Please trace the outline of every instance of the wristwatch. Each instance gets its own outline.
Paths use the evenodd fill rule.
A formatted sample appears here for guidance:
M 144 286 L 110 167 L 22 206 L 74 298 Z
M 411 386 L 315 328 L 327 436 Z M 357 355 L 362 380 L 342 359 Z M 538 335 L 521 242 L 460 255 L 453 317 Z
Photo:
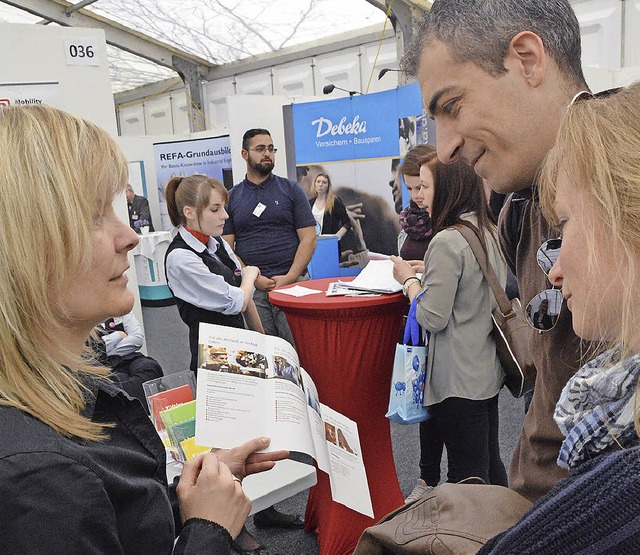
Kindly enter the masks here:
M 410 276 L 403 282 L 402 291 L 403 289 L 403 294 L 408 297 L 409 295 L 409 288 L 411 285 L 413 281 L 415 281 L 419 284 L 421 283 L 419 278 L 416 276 Z

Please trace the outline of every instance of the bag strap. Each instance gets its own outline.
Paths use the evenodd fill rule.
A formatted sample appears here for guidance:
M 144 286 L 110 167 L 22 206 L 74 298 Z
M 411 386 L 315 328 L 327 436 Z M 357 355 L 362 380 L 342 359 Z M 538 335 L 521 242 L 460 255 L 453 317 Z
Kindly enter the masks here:
M 452 226 L 461 233 L 463 237 L 468 243 L 482 270 L 493 293 L 503 315 L 505 315 L 512 311 L 512 306 L 506 294 L 505 290 L 501 287 L 495 271 L 489 262 L 486 247 L 478 229 L 472 224 L 464 221 L 463 223 Z

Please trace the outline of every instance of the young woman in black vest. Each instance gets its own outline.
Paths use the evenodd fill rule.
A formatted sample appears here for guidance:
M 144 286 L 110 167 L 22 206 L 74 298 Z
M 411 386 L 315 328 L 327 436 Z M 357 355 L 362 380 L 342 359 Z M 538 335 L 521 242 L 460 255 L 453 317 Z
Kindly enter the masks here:
M 240 328 L 248 328 L 257 331 L 264 332 L 252 298 L 255 280 L 260 274 L 259 268 L 252 266 L 242 267 L 232 250 L 220 236 L 228 215 L 225 208 L 228 197 L 227 190 L 219 180 L 202 175 L 194 175 L 187 177 L 173 177 L 166 186 L 166 200 L 171 223 L 179 230 L 168 248 L 165 258 L 165 269 L 168 285 L 175 297 L 181 318 L 189 327 L 189 336 L 191 355 L 191 370 L 197 373 L 198 361 L 198 329 L 201 322 Z
M 253 300 L 254 284 L 261 272 L 257 267 L 249 266 L 242 268 L 238 259 L 221 236 L 228 214 L 225 209 L 228 198 L 227 190 L 219 180 L 202 175 L 193 175 L 188 177 L 173 177 L 166 186 L 166 200 L 171 223 L 179 229 L 165 255 L 165 269 L 168 285 L 175 297 L 181 318 L 188 325 L 191 355 L 191 370 L 198 372 L 198 332 L 200 322 L 248 329 L 265 333 Z M 254 515 L 254 524 L 259 527 L 301 528 L 303 523 L 296 516 L 282 513 L 272 506 Z M 258 554 L 265 548 L 244 527 L 232 545 L 237 554 Z

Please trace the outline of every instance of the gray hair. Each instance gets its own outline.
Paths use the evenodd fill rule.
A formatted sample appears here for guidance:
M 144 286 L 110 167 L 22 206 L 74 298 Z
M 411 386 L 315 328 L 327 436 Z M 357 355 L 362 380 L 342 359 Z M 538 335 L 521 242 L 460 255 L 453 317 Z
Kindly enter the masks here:
M 540 37 L 547 53 L 551 56 L 568 81 L 587 88 L 581 65 L 581 51 L 580 28 L 575 13 L 567 0 L 436 0 L 414 33 L 411 43 L 401 62 L 402 69 L 410 76 L 416 77 L 424 48 L 435 39 L 448 47 L 450 53 L 456 62 L 472 62 L 488 73 L 496 77 L 506 72 L 504 61 L 510 42 L 515 35 L 523 31 L 531 31 Z

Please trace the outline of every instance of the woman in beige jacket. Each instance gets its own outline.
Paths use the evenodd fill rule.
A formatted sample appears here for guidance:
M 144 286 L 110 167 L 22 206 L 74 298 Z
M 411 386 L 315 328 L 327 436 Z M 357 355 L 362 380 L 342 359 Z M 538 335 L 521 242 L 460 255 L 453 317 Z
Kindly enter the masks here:
M 455 482 L 475 475 L 492 484 L 507 485 L 505 469 L 500 457 L 498 438 L 498 394 L 504 379 L 492 334 L 491 310 L 496 306 L 495 298 L 468 243 L 454 225 L 468 222 L 479 229 L 485 240 L 490 261 L 503 287 L 506 283 L 507 267 L 500 254 L 494 227 L 489 218 L 481 181 L 470 168 L 460 163 L 444 165 L 436 158 L 421 165 L 420 184 L 423 202 L 431 216 L 434 236 L 425 255 L 423 276 L 419 280 L 415 273 L 422 269 L 394 257 L 394 277 L 402 284 L 410 301 L 417 297 L 416 316 L 419 324 L 430 333 L 425 390 L 425 403 L 433 417 L 421 426 L 421 470 L 429 456 L 429 444 L 434 444 L 434 436 L 444 442 L 448 456 L 448 481 Z

